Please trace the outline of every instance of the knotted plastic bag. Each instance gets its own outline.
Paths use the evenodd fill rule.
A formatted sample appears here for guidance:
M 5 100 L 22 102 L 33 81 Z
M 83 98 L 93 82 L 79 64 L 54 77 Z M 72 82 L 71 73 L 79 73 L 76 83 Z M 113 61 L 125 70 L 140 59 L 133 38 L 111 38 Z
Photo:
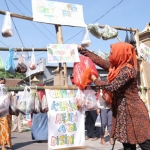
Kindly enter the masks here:
M 3 24 L 2 29 L 2 36 L 5 37 L 9 37 L 13 36 L 13 32 L 11 20 L 10 12 L 6 12 Z
M 23 53 L 22 53 L 18 61 L 18 63 L 15 70 L 17 71 L 15 72 L 22 73 L 26 73 L 27 69 L 27 68 L 24 57 Z
M 42 98 L 41 105 L 42 109 L 41 112 L 43 113 L 47 113 L 49 109 L 48 108 L 48 103 L 45 93 Z
M 90 84 L 92 82 L 89 78 L 90 75 L 95 75 L 97 77 L 99 76 L 94 63 L 93 63 L 91 59 L 85 56 L 80 56 L 79 59 L 80 57 L 80 62 L 74 63 L 73 73 L 74 77 L 74 83 L 82 90 L 88 85 L 86 84 Z
M 35 92 L 34 92 L 30 89 L 31 88 L 26 86 L 24 89 L 24 90 L 20 97 L 18 101 L 18 109 L 21 113 L 25 115 L 30 114 L 34 111 L 34 106 Z
M 9 54 L 5 64 L 5 70 L 11 74 L 14 74 L 15 72 L 15 65 L 13 57 L 14 59 L 14 50 L 10 48 L 9 49 Z
M 38 114 L 36 113 L 40 113 L 41 109 L 40 98 L 39 92 L 36 92 L 35 95 L 35 104 L 33 113 Z
M 18 101 L 18 96 L 16 95 L 12 96 L 11 97 L 9 110 L 9 114 L 11 115 L 15 115 L 18 116 L 19 114 L 19 110 L 17 109 Z
M 85 99 L 85 111 L 97 110 L 98 108 L 96 97 L 94 89 L 93 91 L 88 85 L 88 87 L 85 91 L 84 89 Z
M 86 25 L 84 32 L 83 38 L 81 44 L 83 47 L 87 47 L 90 46 L 91 42 L 88 29 Z
M 36 62 L 34 53 L 34 49 L 32 49 L 31 61 L 30 62 L 29 67 L 31 70 L 35 70 L 36 68 Z
M 83 108 L 85 105 L 85 95 L 83 91 L 78 88 L 78 89 L 76 93 L 75 100 L 76 106 L 77 104 L 78 109 Z
M 107 25 L 106 24 L 103 30 L 102 31 L 103 36 L 102 34 L 103 41 L 104 40 L 112 39 L 118 36 L 118 31 L 115 29 Z
M 95 24 L 88 24 L 87 27 L 90 33 L 94 36 L 99 39 L 102 37 L 102 31 L 100 30 L 98 25 L 100 24 L 97 23 Z

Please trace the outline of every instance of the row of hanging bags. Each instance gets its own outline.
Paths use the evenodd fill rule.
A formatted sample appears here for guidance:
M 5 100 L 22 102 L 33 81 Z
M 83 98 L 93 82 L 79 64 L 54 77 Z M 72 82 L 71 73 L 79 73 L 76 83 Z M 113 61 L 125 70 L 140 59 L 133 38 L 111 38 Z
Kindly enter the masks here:
M 132 31 L 132 28 L 130 31 L 130 36 L 129 38 L 128 31 L 126 31 L 126 33 L 125 42 L 130 44 L 134 46 L 135 48 L 136 46 L 136 42 L 135 37 Z
M 80 111 L 86 111 L 97 110 L 98 108 L 96 97 L 94 90 L 92 90 L 90 86 L 87 86 L 87 89 L 83 91 L 84 90 L 81 90 L 78 88 L 75 98 L 75 102 L 77 106 Z
M 25 115 L 29 114 L 34 113 L 36 114 L 41 112 L 42 113 L 47 113 L 48 111 L 48 104 L 47 99 L 45 93 L 45 91 L 43 90 L 38 91 L 34 89 L 29 88 L 31 87 L 26 86 L 24 89 L 24 90 L 20 96 L 18 97 L 20 98 L 18 98 L 14 96 L 11 101 L 10 106 L 9 114 L 14 115 L 16 115 L 16 117 L 19 113 L 20 112 Z M 44 93 L 41 98 L 41 93 L 43 93 L 44 91 Z

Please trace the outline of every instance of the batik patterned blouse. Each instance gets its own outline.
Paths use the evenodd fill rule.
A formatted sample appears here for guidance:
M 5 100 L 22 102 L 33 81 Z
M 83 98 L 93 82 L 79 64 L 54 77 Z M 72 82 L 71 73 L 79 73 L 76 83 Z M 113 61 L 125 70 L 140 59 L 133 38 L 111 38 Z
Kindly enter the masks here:
M 147 109 L 145 105 L 138 95 L 137 80 L 138 79 L 129 77 L 129 74 L 135 76 L 135 70 L 133 67 L 132 69 L 125 66 L 121 70 L 114 80 L 110 83 L 102 81 L 97 79 L 94 81 L 95 85 L 100 87 L 100 88 L 105 90 L 110 91 L 113 93 L 113 98 L 112 109 L 113 113 L 112 120 L 112 132 L 111 137 L 115 138 L 122 143 L 138 144 L 150 139 L 150 122 Z M 85 49 L 81 51 L 79 51 L 81 54 L 91 58 L 94 63 L 99 66 L 106 70 L 108 70 L 110 66 L 110 65 L 109 61 L 103 59 L 99 56 Z

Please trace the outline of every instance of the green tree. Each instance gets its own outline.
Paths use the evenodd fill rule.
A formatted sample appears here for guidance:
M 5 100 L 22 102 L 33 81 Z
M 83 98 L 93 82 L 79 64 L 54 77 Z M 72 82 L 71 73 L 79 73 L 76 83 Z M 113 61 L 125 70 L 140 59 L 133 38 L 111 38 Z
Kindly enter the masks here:
M 14 74 L 11 74 L 7 72 L 4 70 L 5 71 L 0 71 L 0 77 L 9 78 L 22 79 L 24 79 L 26 76 L 27 75 L 15 72 Z

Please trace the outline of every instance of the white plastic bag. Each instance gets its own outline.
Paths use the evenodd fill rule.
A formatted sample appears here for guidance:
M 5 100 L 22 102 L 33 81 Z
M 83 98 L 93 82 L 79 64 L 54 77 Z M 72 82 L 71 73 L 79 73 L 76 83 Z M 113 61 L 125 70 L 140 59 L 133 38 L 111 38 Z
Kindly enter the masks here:
M 94 36 L 99 39 L 102 37 L 102 32 L 99 28 L 99 24 L 97 23 L 93 24 L 88 24 L 87 29 L 88 27 L 89 32 Z
M 4 84 L 0 84 L 0 118 L 3 117 L 7 116 L 9 113 L 10 98 L 10 94 L 8 93 L 6 88 Z
M 90 46 L 91 42 L 88 29 L 86 25 L 83 38 L 81 44 L 82 46 L 86 47 Z
M 75 102 L 78 108 L 83 108 L 85 105 L 85 99 L 84 92 L 78 88 L 75 99 Z
M 85 97 L 85 111 L 97 110 L 98 108 L 96 97 L 94 89 L 93 91 L 89 86 L 86 91 L 85 89 L 84 91 Z
M 101 118 L 100 114 L 98 114 L 95 124 L 96 127 L 101 127 Z
M 33 113 L 38 114 L 36 113 L 40 113 L 41 109 L 40 101 L 39 94 L 36 90 L 35 97 L 35 105 Z
M 26 86 L 24 89 L 24 90 L 18 101 L 18 109 L 21 113 L 25 115 L 30 114 L 33 112 L 34 108 L 34 102 L 35 96 L 35 92 L 31 92 L 33 91 L 30 89 L 31 88 Z
M 13 32 L 11 20 L 10 12 L 6 12 L 3 24 L 2 29 L 2 36 L 5 37 L 9 37 L 13 36 Z
M 118 36 L 118 31 L 114 28 L 108 25 L 105 25 L 104 29 L 102 31 L 103 36 L 102 34 L 103 41 L 104 40 L 112 39 Z
M 34 48 L 32 48 L 32 52 L 31 59 L 29 66 L 29 67 L 31 70 L 35 70 L 36 68 L 36 64 L 34 52 Z
M 48 108 L 48 104 L 47 99 L 45 93 L 42 98 L 41 104 L 42 106 L 42 113 L 47 113 L 49 109 Z
M 19 114 L 19 110 L 17 109 L 18 101 L 18 97 L 19 96 L 15 95 L 11 97 L 10 102 L 9 113 L 10 115 L 14 115 L 18 116 Z

